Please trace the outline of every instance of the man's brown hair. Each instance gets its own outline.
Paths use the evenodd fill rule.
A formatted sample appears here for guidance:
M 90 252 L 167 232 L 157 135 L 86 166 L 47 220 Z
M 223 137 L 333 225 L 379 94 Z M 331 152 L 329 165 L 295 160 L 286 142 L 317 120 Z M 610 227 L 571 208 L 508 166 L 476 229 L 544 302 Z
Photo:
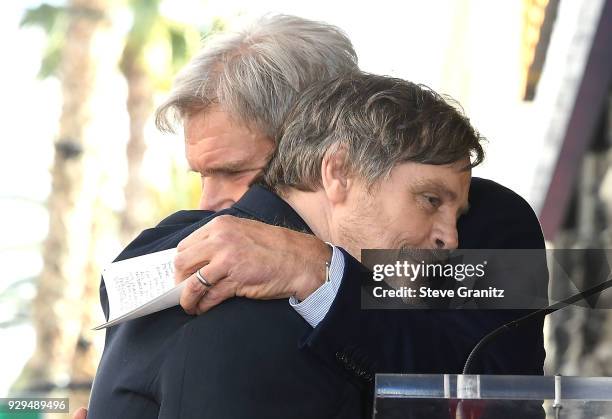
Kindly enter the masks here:
M 400 79 L 359 72 L 354 72 L 310 87 L 302 95 L 286 118 L 281 134 L 277 150 L 266 172 L 265 179 L 267 184 L 277 190 L 288 187 L 309 191 L 315 190 L 321 186 L 321 166 L 324 155 L 330 150 L 345 148 L 347 155 L 347 169 L 352 170 L 371 185 L 389 175 L 395 165 L 406 162 L 439 165 L 449 164 L 470 157 L 466 170 L 481 163 L 485 155 L 480 142 L 482 138 L 459 109 L 453 106 L 443 97 L 429 88 Z

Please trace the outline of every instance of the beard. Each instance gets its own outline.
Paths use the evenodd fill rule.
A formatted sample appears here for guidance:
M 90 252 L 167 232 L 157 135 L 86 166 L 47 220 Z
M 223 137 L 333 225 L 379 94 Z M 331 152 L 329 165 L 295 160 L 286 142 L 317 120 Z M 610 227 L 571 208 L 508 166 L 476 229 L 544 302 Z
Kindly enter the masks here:
M 374 199 L 369 193 L 365 192 L 356 201 L 353 211 L 344 218 L 337 221 L 336 226 L 338 244 L 346 249 L 352 256 L 361 262 L 361 249 L 380 249 L 386 247 L 381 239 L 384 235 L 387 226 L 382 223 L 378 213 L 379 212 Z
M 378 248 L 375 243 L 372 243 L 367 237 L 371 237 L 366 230 L 358 227 L 368 227 L 366 226 L 361 226 L 364 220 L 351 217 L 349 219 L 338 222 L 337 229 L 337 243 L 344 248 L 355 258 L 360 261 L 362 260 L 361 249 L 373 249 Z
M 451 255 L 451 250 L 447 249 L 419 249 L 406 246 L 400 247 L 398 256 L 400 260 L 406 260 L 414 262 L 423 262 L 427 264 L 433 264 L 438 263 L 442 264 L 448 261 Z

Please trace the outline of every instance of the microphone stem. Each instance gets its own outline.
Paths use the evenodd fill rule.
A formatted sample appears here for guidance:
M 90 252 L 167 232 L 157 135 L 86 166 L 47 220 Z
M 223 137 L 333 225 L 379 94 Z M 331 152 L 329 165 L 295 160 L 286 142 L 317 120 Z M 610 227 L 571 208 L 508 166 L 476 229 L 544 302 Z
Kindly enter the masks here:
M 607 280 L 596 285 L 584 291 L 541 309 L 536 310 L 524 316 L 503 325 L 493 330 L 482 338 L 471 351 L 464 365 L 462 374 L 468 374 L 471 366 L 475 357 L 481 349 L 489 343 L 492 339 L 508 330 L 516 327 L 520 324 L 526 321 L 537 317 L 541 315 L 545 316 L 576 302 L 587 298 L 597 293 L 599 293 L 612 286 L 612 275 L 610 275 Z

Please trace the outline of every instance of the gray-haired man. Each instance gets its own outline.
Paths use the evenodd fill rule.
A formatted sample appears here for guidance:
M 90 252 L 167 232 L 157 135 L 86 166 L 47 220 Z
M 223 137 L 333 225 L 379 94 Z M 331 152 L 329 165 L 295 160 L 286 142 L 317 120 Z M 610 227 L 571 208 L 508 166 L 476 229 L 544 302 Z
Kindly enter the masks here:
M 168 98 L 161 104 L 156 113 L 156 125 L 163 131 L 173 131 L 176 122 L 182 122 L 185 135 L 185 154 L 191 169 L 201 175 L 201 196 L 199 209 L 215 211 L 230 207 L 245 193 L 251 183 L 260 175 L 276 146 L 276 141 L 285 116 L 303 90 L 312 84 L 357 69 L 357 56 L 350 41 L 342 31 L 334 26 L 293 16 L 275 15 L 261 18 L 239 31 L 220 35 L 207 41 L 206 46 L 194 56 L 177 77 Z M 308 237 L 304 255 L 316 261 L 311 265 L 318 275 L 321 268 L 319 260 L 330 260 L 331 252 L 324 243 Z M 108 313 L 107 301 L 103 298 L 103 309 Z M 106 296 L 103 282 L 100 295 Z
M 211 39 L 178 76 L 168 97 L 156 112 L 156 124 L 162 131 L 171 131 L 177 119 L 183 123 L 186 143 L 186 155 L 191 168 L 202 176 L 202 190 L 200 208 L 215 211 L 229 207 L 241 197 L 266 164 L 274 149 L 279 130 L 287 113 L 292 107 L 300 92 L 316 81 L 329 79 L 339 74 L 357 69 L 357 58 L 351 43 L 344 33 L 334 26 L 291 16 L 280 15 L 261 18 L 240 32 L 234 32 Z

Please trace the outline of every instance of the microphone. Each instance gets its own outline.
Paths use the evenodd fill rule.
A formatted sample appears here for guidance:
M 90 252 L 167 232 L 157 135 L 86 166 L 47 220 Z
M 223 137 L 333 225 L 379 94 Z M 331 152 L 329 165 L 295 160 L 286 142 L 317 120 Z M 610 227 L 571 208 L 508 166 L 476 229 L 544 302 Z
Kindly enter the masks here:
M 514 329 L 523 323 L 540 316 L 545 316 L 553 313 L 574 303 L 585 299 L 593 295 L 604 291 L 612 286 L 612 275 L 610 275 L 607 280 L 579 293 L 541 309 L 532 312 L 522 317 L 507 323 L 495 329 L 483 337 L 474 347 L 467 358 L 464 366 L 462 374 L 469 374 L 474 360 L 481 350 L 496 337 L 511 329 Z

